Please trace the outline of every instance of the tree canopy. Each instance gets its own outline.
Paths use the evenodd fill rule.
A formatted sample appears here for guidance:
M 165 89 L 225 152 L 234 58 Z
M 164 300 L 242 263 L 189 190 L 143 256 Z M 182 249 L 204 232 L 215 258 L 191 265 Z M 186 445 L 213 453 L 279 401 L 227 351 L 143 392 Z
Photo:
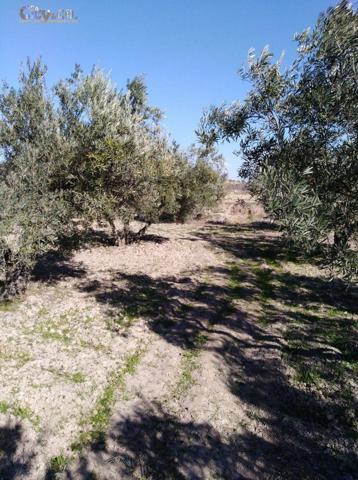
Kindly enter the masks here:
M 214 203 L 221 195 L 224 178 L 221 158 L 213 150 L 193 149 L 189 152 L 182 151 L 168 136 L 160 125 L 161 111 L 149 105 L 146 86 L 142 77 L 136 77 L 127 83 L 125 90 L 118 90 L 107 74 L 95 67 L 90 74 L 85 74 L 78 65 L 70 77 L 57 83 L 49 92 L 45 81 L 47 68 L 38 60 L 32 63 L 28 60 L 25 68 L 21 71 L 17 88 L 4 84 L 0 93 L 0 149 L 4 158 L 0 165 L 0 295 L 5 298 L 21 292 L 25 287 L 32 268 L 39 257 L 52 249 L 60 246 L 62 237 L 71 233 L 75 219 L 87 226 L 94 221 L 110 224 L 115 243 L 122 239 L 127 243 L 140 238 L 150 224 L 164 217 L 182 221 Z M 131 220 L 139 220 L 145 224 L 138 232 L 131 231 Z
M 315 251 L 323 246 L 329 249 L 329 264 L 345 278 L 352 281 L 356 279 L 358 264 L 356 251 L 358 220 L 358 13 L 347 0 L 321 14 L 314 29 L 298 34 L 295 38 L 298 43 L 297 58 L 289 68 L 282 70 L 282 59 L 275 61 L 267 46 L 258 57 L 253 50 L 249 51 L 248 69 L 241 69 L 240 73 L 243 79 L 251 82 L 252 88 L 244 101 L 212 108 L 204 113 L 198 133 L 200 140 L 207 145 L 212 145 L 219 141 L 239 141 L 243 163 L 239 171 L 240 176 L 248 181 L 251 189 L 263 203 L 268 214 L 277 219 L 288 236 L 307 251 Z

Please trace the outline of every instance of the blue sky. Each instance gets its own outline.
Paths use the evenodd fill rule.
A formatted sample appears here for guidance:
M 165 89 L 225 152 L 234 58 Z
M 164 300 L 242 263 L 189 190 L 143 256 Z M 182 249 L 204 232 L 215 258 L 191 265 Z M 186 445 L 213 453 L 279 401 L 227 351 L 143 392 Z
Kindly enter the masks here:
M 174 138 L 185 148 L 196 139 L 194 133 L 204 107 L 243 98 L 249 86 L 237 76 L 237 69 L 245 64 L 248 48 L 253 47 L 259 50 L 268 44 L 277 56 L 284 50 L 287 62 L 291 61 L 295 53 L 295 44 L 292 40 L 293 34 L 313 25 L 319 13 L 338 2 L 333 0 L 169 0 L 21 0 L 0 0 L 0 78 L 16 84 L 20 64 L 29 56 L 33 59 L 40 55 L 49 67 L 48 82 L 50 86 L 61 77 L 67 77 L 72 71 L 75 63 L 79 63 L 88 72 L 95 63 L 109 72 L 119 87 L 125 86 L 126 80 L 138 74 L 144 74 L 149 90 L 150 102 L 165 111 L 165 125 Z M 48 9 L 73 8 L 78 18 L 77 24 L 23 24 L 19 22 L 19 8 L 27 3 Z M 235 145 L 225 145 L 220 147 L 226 158 L 229 176 L 235 178 L 240 160 L 232 154 Z

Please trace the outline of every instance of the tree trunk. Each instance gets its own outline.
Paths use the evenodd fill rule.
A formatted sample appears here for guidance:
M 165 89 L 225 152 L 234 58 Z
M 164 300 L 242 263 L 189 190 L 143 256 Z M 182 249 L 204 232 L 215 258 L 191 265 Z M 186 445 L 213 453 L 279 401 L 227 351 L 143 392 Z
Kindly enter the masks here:
M 4 285 L 0 285 L 0 300 L 8 300 L 14 297 L 23 293 L 26 289 L 29 281 L 30 275 L 30 269 L 26 266 L 15 260 L 12 253 L 9 248 L 4 254 L 5 270 L 5 278 L 3 284 Z
M 135 235 L 136 241 L 140 241 L 140 240 L 145 234 L 147 230 L 151 225 L 151 223 L 148 223 L 140 229 Z
M 121 239 L 124 240 L 125 245 L 128 245 L 137 242 L 141 241 L 140 240 L 145 234 L 148 228 L 150 227 L 151 223 L 148 223 L 137 232 L 133 232 L 130 228 L 129 221 L 125 221 L 123 226 L 123 230 L 120 236 Z
M 130 226 L 129 221 L 125 221 L 124 223 L 123 232 L 123 236 L 125 244 L 126 245 L 132 243 L 132 233 L 130 229 Z
M 114 218 L 109 217 L 107 218 L 108 224 L 109 224 L 111 228 L 111 232 L 113 239 L 114 245 L 117 245 L 118 243 L 118 237 L 119 237 L 115 223 L 113 219 Z

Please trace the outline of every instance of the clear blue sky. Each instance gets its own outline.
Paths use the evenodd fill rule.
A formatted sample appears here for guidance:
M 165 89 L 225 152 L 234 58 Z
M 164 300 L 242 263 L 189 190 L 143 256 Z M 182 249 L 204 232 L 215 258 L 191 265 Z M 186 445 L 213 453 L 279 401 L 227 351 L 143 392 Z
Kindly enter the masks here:
M 73 69 L 75 63 L 79 63 L 88 72 L 95 63 L 110 73 L 119 87 L 125 86 L 126 80 L 137 74 L 144 74 L 149 90 L 150 102 L 165 111 L 165 125 L 174 138 L 185 148 L 196 139 L 194 133 L 204 107 L 243 98 L 248 87 L 237 75 L 237 69 L 246 62 L 248 48 L 255 47 L 258 51 L 268 43 L 277 56 L 284 50 L 286 54 L 286 61 L 291 61 L 295 53 L 295 44 L 292 40 L 293 34 L 315 24 L 319 12 L 338 2 L 334 0 L 127 0 L 21 0 L 0 0 L 0 78 L 16 84 L 20 64 L 29 56 L 33 59 L 40 55 L 49 67 L 48 82 L 50 86 L 61 77 L 67 77 Z M 78 18 L 77 24 L 20 24 L 19 19 L 19 7 L 29 4 L 48 9 L 73 8 Z M 233 144 L 220 147 L 226 158 L 230 177 L 235 178 L 240 160 L 232 154 Z

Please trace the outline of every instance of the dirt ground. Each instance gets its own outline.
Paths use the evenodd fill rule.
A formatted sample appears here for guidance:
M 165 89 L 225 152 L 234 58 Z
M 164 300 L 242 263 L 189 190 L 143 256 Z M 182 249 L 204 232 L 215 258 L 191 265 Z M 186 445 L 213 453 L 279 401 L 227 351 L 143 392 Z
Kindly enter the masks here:
M 347 292 L 339 282 L 331 282 L 315 263 L 288 249 L 284 239 L 248 193 L 232 186 L 220 207 L 206 219 L 182 225 L 160 224 L 153 226 L 141 244 L 115 247 L 108 245 L 107 231 L 94 231 L 81 247 L 67 256 L 50 255 L 36 267 L 27 296 L 10 304 L 0 304 L 0 480 L 88 479 L 113 480 L 117 479 L 166 480 L 313 479 L 358 480 L 358 427 L 357 418 L 358 330 L 357 300 L 354 290 Z

